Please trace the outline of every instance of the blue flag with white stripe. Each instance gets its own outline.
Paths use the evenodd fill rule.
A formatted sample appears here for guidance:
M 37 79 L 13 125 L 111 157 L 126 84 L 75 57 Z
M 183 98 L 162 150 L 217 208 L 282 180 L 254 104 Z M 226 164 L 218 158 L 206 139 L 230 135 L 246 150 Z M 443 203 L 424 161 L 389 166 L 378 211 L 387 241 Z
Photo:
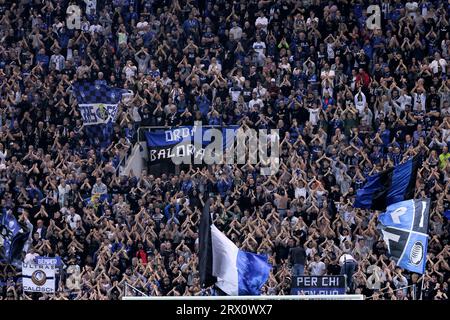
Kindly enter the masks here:
M 208 199 L 205 203 L 202 214 L 199 229 L 199 261 L 200 283 L 201 287 L 204 288 L 214 285 L 227 295 L 235 296 L 246 295 L 260 295 L 263 285 L 267 282 L 272 266 L 268 263 L 268 259 L 267 255 L 256 254 L 240 250 L 225 234 L 218 230 L 216 226 L 212 224 L 210 211 L 211 199 Z
M 212 255 L 212 273 L 217 279 L 216 286 L 229 295 L 235 296 L 248 295 L 260 295 L 262 287 L 268 279 L 271 270 L 271 266 L 268 262 L 268 257 L 265 255 L 256 254 L 240 250 L 235 244 L 213 225 L 211 225 Z
M 382 213 L 378 218 L 382 235 L 385 242 L 386 242 L 389 254 L 396 260 L 398 266 L 410 271 L 420 273 L 424 273 L 425 269 L 428 240 L 428 227 L 430 204 L 430 199 L 415 199 L 394 203 L 387 207 L 386 212 Z

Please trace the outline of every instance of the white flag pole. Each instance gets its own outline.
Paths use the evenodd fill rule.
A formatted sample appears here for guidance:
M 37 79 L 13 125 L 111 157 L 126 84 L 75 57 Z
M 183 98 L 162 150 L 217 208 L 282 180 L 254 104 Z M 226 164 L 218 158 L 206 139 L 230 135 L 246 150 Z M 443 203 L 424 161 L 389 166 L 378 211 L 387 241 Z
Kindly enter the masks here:
M 425 273 L 422 278 L 421 290 L 420 295 L 420 300 L 423 300 L 423 293 L 425 280 L 426 270 Z

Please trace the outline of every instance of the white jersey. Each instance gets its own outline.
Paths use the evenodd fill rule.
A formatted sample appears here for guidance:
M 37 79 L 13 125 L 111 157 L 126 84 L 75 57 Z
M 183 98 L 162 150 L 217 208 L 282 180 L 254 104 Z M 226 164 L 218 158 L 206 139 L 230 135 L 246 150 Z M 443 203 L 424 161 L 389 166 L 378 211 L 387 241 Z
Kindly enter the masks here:
M 91 15 L 95 15 L 96 13 L 97 0 L 84 0 L 84 1 L 86 4 L 86 14 Z
M 347 262 L 351 261 L 356 262 L 352 255 L 348 254 L 344 254 L 340 257 L 339 261 L 339 265 L 342 266 L 343 266 L 345 262 Z

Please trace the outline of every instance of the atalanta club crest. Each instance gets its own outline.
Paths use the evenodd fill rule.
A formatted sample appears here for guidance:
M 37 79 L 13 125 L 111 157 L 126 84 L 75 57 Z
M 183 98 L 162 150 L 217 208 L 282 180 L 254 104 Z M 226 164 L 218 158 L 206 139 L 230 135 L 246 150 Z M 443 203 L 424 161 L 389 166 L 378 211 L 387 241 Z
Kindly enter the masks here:
M 415 265 L 419 265 L 421 262 L 423 258 L 424 250 L 424 248 L 421 242 L 417 241 L 418 242 L 415 242 L 411 250 L 409 259 L 412 264 Z
M 106 108 L 104 104 L 100 104 L 97 109 L 96 113 L 97 117 L 103 120 L 104 120 L 108 119 L 108 115 L 109 116 Z
M 33 272 L 31 278 L 32 281 L 35 285 L 40 286 L 44 285 L 47 279 L 45 272 L 41 270 L 37 270 Z

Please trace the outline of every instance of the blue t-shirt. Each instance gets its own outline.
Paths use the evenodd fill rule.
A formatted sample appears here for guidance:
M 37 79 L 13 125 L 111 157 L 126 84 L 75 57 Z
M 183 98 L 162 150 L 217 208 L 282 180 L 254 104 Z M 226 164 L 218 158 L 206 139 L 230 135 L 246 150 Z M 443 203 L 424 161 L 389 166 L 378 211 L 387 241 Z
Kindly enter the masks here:
M 46 67 L 48 66 L 49 62 L 49 57 L 47 55 L 43 54 L 37 54 L 36 57 L 36 63 L 42 62 L 42 64 Z
M 197 20 L 195 19 L 187 19 L 183 24 L 183 28 L 185 32 L 190 32 L 192 28 L 193 29 L 197 27 L 198 27 L 199 24 Z
M 386 129 L 385 130 L 381 132 L 380 137 L 382 139 L 384 147 L 385 146 L 387 146 L 390 142 L 390 130 Z

